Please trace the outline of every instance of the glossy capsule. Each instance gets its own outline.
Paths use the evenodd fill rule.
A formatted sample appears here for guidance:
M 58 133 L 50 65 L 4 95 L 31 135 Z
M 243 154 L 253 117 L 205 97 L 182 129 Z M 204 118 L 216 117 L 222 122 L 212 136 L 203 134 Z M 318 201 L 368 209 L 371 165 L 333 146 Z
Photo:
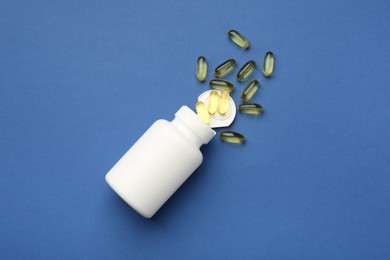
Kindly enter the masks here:
M 216 79 L 209 81 L 209 86 L 212 88 L 219 90 L 225 90 L 229 92 L 230 94 L 233 90 L 234 92 L 234 85 L 230 82 L 226 80 Z
M 275 61 L 274 54 L 270 51 L 269 51 L 265 54 L 262 68 L 262 72 L 265 77 L 271 77 L 273 72 L 274 66 L 274 59 Z
M 250 47 L 250 43 L 249 42 L 242 34 L 235 30 L 229 30 L 228 33 L 229 38 L 235 43 L 239 46 L 243 48 L 244 49 L 248 49 Z
M 219 94 L 216 90 L 212 90 L 209 95 L 208 99 L 207 104 L 208 113 L 212 115 L 216 113 L 218 109 L 219 101 Z
M 243 81 L 251 75 L 254 71 L 256 66 L 256 62 L 252 60 L 250 60 L 242 66 L 238 72 L 236 77 L 237 79 L 237 81 L 241 82 Z
M 216 67 L 214 71 L 214 75 L 217 77 L 222 77 L 230 72 L 234 69 L 236 65 L 236 61 L 234 59 L 230 59 L 225 61 L 224 62 Z
M 196 75 L 197 79 L 201 82 L 204 82 L 206 78 L 207 74 L 207 61 L 205 57 L 204 56 L 200 56 L 197 61 L 196 66 Z
M 244 143 L 246 139 L 245 138 L 243 134 L 234 131 L 226 130 L 227 131 L 222 131 L 219 136 L 222 141 L 232 143 L 240 144 Z
M 219 99 L 218 108 L 218 112 L 222 115 L 226 114 L 230 107 L 230 95 L 228 91 L 224 90 L 222 90 Z
M 196 111 L 199 117 L 207 124 L 210 122 L 210 116 L 208 112 L 208 110 L 206 104 L 201 101 L 198 101 L 196 104 Z
M 252 80 L 247 84 L 241 93 L 240 96 L 241 101 L 246 102 L 250 100 L 257 91 L 259 87 L 259 82 L 256 80 Z
M 245 104 L 240 104 L 238 107 L 239 112 L 246 114 L 259 115 L 263 113 L 264 109 L 260 104 L 254 103 L 243 103 Z

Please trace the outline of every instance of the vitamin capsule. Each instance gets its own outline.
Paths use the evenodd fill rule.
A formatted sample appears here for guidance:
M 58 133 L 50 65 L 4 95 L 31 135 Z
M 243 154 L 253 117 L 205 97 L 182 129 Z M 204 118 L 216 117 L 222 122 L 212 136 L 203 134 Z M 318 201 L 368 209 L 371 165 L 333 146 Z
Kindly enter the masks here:
M 219 98 L 218 111 L 221 115 L 223 115 L 229 110 L 230 106 L 230 95 L 228 91 L 224 90 L 222 90 Z
M 234 69 L 236 65 L 236 61 L 234 59 L 230 59 L 228 60 L 227 60 L 218 66 L 216 68 L 214 71 L 214 75 L 217 77 L 222 77 L 227 74 Z
M 213 115 L 214 114 L 215 114 L 218 109 L 219 99 L 219 95 L 217 91 L 216 90 L 212 90 L 209 95 L 207 103 L 208 103 L 208 106 L 207 106 L 209 114 Z
M 256 103 L 243 103 L 245 104 L 240 104 L 238 107 L 239 112 L 246 114 L 248 114 L 259 115 L 263 113 L 264 109 L 262 106 Z
M 256 62 L 252 60 L 250 60 L 241 67 L 237 74 L 237 81 L 241 82 L 243 81 L 253 73 L 256 66 Z
M 230 94 L 233 90 L 234 92 L 234 85 L 230 82 L 226 80 L 214 79 L 209 81 L 209 86 L 212 88 L 219 90 L 225 90 L 229 92 Z
M 210 122 L 210 116 L 208 112 L 207 107 L 202 101 L 198 101 L 196 104 L 196 111 L 199 117 L 207 124 Z
M 248 49 L 250 46 L 250 44 L 248 40 L 241 34 L 238 31 L 234 30 L 229 30 L 228 33 L 229 38 L 235 43 L 239 46 L 243 48 L 244 49 Z
M 196 68 L 196 75 L 197 79 L 201 82 L 204 82 L 206 78 L 207 74 L 207 61 L 205 57 L 204 56 L 200 56 L 197 61 Z
M 241 101 L 245 102 L 249 101 L 252 97 L 257 91 L 259 87 L 259 82 L 256 80 L 251 80 L 246 86 L 241 93 L 240 97 Z
M 228 130 L 226 131 L 222 131 L 219 136 L 221 140 L 226 142 L 240 144 L 244 143 L 246 139 L 245 139 L 244 135 L 243 135 L 240 133 Z
M 270 51 L 269 51 L 265 54 L 264 58 L 262 70 L 263 75 L 266 77 L 271 77 L 271 76 L 273 72 L 274 66 L 274 59 L 275 61 L 274 54 Z

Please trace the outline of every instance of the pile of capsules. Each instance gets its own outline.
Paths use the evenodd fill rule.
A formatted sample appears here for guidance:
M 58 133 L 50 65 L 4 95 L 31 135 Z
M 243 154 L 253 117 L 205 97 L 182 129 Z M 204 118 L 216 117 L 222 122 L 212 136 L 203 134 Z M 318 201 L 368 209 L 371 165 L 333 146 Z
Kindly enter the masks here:
M 213 90 L 209 93 L 207 104 L 199 100 L 196 104 L 196 110 L 199 117 L 207 124 L 210 122 L 210 115 L 214 115 L 218 111 L 219 114 L 223 115 L 229 110 L 230 102 L 230 94 L 235 89 L 234 84 L 227 80 L 219 79 L 211 79 L 209 83 L 210 88 L 218 90 L 221 92 Z M 256 115 L 261 115 L 264 110 L 260 104 L 252 102 L 249 102 L 259 88 L 259 83 L 257 79 L 252 80 L 245 86 L 240 95 L 241 104 L 238 107 L 239 112 L 242 113 Z M 241 83 L 245 81 L 255 70 L 256 66 L 256 61 L 250 60 L 241 67 L 237 73 L 236 80 Z M 214 71 L 215 77 L 220 78 L 226 75 L 236 67 L 236 61 L 233 59 L 229 59 L 216 67 Z M 220 138 L 222 141 L 241 144 L 245 142 L 245 137 L 240 133 L 228 130 L 220 132 Z M 271 51 L 267 51 L 264 57 L 262 69 L 262 74 L 266 77 L 271 77 L 274 69 L 274 55 Z M 204 82 L 206 79 L 208 67 L 206 58 L 204 56 L 200 56 L 197 61 L 196 68 L 196 77 L 200 82 Z M 229 30 L 228 33 L 229 38 L 236 44 L 245 50 L 249 48 L 250 44 L 247 38 L 245 38 L 242 34 L 235 30 Z

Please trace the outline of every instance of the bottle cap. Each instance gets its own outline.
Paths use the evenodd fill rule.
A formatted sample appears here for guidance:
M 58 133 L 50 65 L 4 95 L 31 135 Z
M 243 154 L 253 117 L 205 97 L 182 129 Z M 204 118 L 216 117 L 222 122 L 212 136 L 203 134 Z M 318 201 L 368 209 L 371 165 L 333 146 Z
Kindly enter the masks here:
M 228 111 L 223 115 L 222 115 L 217 111 L 214 115 L 210 115 L 210 119 L 209 126 L 212 128 L 226 127 L 230 125 L 234 120 L 236 115 L 236 106 L 234 101 L 230 96 L 230 106 Z M 204 92 L 198 97 L 198 101 L 202 101 L 203 103 L 207 104 L 209 95 L 212 90 L 209 90 Z M 220 94 L 221 94 L 221 90 L 215 90 Z

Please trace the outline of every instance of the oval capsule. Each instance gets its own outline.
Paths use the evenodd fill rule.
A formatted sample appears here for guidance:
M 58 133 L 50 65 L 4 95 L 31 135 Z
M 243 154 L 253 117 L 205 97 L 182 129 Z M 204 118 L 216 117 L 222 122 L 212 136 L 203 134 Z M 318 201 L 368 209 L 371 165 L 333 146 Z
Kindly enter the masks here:
M 256 80 L 251 80 L 245 87 L 241 93 L 240 96 L 241 101 L 246 102 L 250 100 L 257 91 L 259 87 L 259 82 Z
M 207 74 L 207 61 L 205 57 L 204 56 L 200 56 L 197 61 L 196 66 L 196 75 L 197 79 L 201 82 L 204 82 L 206 78 Z
M 207 124 L 209 124 L 210 120 L 210 116 L 208 112 L 208 110 L 206 104 L 201 101 L 198 101 L 196 104 L 196 111 L 199 117 Z
M 271 77 L 273 72 L 274 66 L 274 59 L 275 61 L 274 54 L 270 51 L 269 51 L 265 54 L 262 68 L 262 72 L 265 77 Z
M 229 30 L 228 33 L 229 38 L 235 43 L 239 46 L 243 48 L 244 49 L 248 49 L 250 47 L 250 43 L 249 42 L 242 34 L 235 30 Z
M 230 72 L 234 69 L 236 65 L 236 61 L 234 59 L 230 59 L 225 61 L 224 62 L 216 67 L 214 71 L 214 75 L 217 77 L 222 77 Z
M 232 143 L 241 144 L 245 142 L 246 141 L 245 136 L 240 133 L 234 131 L 228 130 L 224 131 L 222 131 L 219 136 L 222 141 Z
M 219 90 L 225 90 L 229 92 L 230 94 L 233 90 L 234 92 L 234 85 L 230 82 L 226 80 L 216 79 L 209 81 L 209 86 L 212 88 Z
M 212 90 L 209 95 L 207 103 L 207 106 L 209 114 L 213 115 L 214 114 L 217 112 L 219 103 L 219 94 L 216 90 Z
M 236 77 L 237 79 L 237 81 L 241 82 L 243 81 L 251 75 L 254 71 L 256 66 L 256 62 L 252 60 L 250 60 L 242 66 L 238 72 Z
M 243 103 L 245 104 L 240 104 L 238 107 L 239 112 L 246 114 L 259 115 L 263 113 L 264 109 L 260 104 L 254 103 Z
M 218 111 L 221 115 L 224 115 L 229 110 L 230 106 L 230 95 L 228 91 L 224 90 L 222 90 L 219 98 Z

